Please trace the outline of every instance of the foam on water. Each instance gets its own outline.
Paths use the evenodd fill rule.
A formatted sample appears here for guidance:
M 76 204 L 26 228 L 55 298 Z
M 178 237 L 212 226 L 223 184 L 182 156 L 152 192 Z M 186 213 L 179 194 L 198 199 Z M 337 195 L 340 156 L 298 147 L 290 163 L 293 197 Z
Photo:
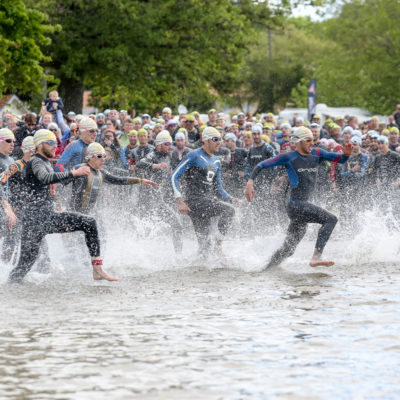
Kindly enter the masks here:
M 211 270 L 220 268 L 237 269 L 247 273 L 261 271 L 273 253 L 283 242 L 285 234 L 281 227 L 277 229 L 277 234 L 251 237 L 242 237 L 236 232 L 226 238 L 223 245 L 223 257 L 211 255 L 206 261 L 197 257 L 197 242 L 189 218 L 184 220 L 187 225 L 184 234 L 182 254 L 175 254 L 169 232 L 169 226 L 162 222 L 149 219 L 141 220 L 135 217 L 130 217 L 132 222 L 122 227 L 118 221 L 108 219 L 106 225 L 106 241 L 102 245 L 102 252 L 106 269 L 121 276 L 132 276 L 167 270 L 176 270 L 193 267 L 205 268 Z M 341 226 L 339 222 L 325 250 L 325 257 L 335 260 L 338 265 L 352 265 L 382 263 L 392 263 L 397 261 L 400 248 L 398 240 L 399 233 L 388 227 L 389 216 L 385 218 L 372 210 L 360 216 L 357 232 L 343 235 Z M 67 275 L 71 273 L 86 274 L 90 272 L 90 261 L 85 247 L 83 233 L 78 233 L 63 235 L 52 235 L 47 237 L 51 261 L 51 273 L 60 276 Z M 294 255 L 282 264 L 300 263 L 306 265 L 311 257 L 317 234 L 318 225 L 310 225 L 306 237 L 299 245 Z M 34 267 L 27 277 L 30 282 L 41 283 L 50 276 L 36 272 Z M 4 283 L 11 268 L 9 264 L 0 269 L 0 282 Z M 79 249 L 74 247 L 79 242 Z
M 284 232 L 251 238 L 233 233 L 224 244 L 224 257 L 212 257 L 205 262 L 196 258 L 197 246 L 191 226 L 185 231 L 183 254 L 176 257 L 167 226 L 158 221 L 154 223 L 117 214 L 106 218 L 107 238 L 104 252 L 106 269 L 120 277 L 120 283 L 93 282 L 89 260 L 85 247 L 69 247 L 66 235 L 52 235 L 48 240 L 52 263 L 49 275 L 31 271 L 22 285 L 0 285 L 0 319 L 3 323 L 0 329 L 0 398 L 16 399 L 159 399 L 297 399 L 346 400 L 350 398 L 398 398 L 399 339 L 400 275 L 397 263 L 398 233 L 390 230 L 378 214 L 367 213 L 360 220 L 360 227 L 354 235 L 345 234 L 339 222 L 324 254 L 338 263 L 332 268 L 309 268 L 308 263 L 315 244 L 317 227 L 311 227 L 293 256 L 279 267 L 264 273 L 259 272 L 284 239 Z M 5 283 L 11 265 L 0 269 L 0 282 Z M 74 234 L 82 243 L 82 235 Z

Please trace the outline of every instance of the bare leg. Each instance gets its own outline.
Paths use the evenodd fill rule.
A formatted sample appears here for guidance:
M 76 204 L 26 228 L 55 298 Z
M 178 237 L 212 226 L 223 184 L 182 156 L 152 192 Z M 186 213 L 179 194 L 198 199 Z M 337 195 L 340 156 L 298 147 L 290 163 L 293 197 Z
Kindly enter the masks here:
M 103 270 L 102 265 L 102 261 L 100 257 L 92 257 L 93 277 L 94 280 L 96 280 L 119 281 L 118 277 L 114 277 L 110 275 L 105 271 Z
M 214 248 L 215 254 L 220 257 L 223 256 L 222 247 L 222 240 L 216 240 Z

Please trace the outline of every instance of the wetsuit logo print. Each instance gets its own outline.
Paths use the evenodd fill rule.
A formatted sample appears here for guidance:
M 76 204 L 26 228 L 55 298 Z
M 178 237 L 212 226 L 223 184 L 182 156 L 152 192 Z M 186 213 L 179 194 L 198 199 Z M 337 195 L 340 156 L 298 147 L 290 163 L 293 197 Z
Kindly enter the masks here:
M 211 183 L 212 182 L 215 175 L 215 172 L 213 171 L 208 171 L 207 174 L 207 182 Z
M 317 172 L 317 168 L 300 168 L 299 167 L 298 172 L 308 172 L 312 173 L 313 172 Z

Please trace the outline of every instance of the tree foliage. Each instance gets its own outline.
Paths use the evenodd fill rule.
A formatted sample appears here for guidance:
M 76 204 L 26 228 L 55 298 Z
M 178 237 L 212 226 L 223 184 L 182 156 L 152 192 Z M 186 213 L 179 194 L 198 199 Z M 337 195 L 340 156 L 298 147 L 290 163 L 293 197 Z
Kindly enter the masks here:
M 375 113 L 390 113 L 398 102 L 398 94 L 400 90 L 400 83 L 397 77 L 397 69 L 400 64 L 400 27 L 398 23 L 400 15 L 400 3 L 396 0 L 354 0 L 343 5 L 338 16 L 313 25 L 314 36 L 331 42 L 329 51 L 316 54 L 316 67 L 311 74 L 307 74 L 303 77 L 303 81 L 292 91 L 292 96 L 299 104 L 306 99 L 306 85 L 309 78 L 318 78 L 318 102 L 326 103 L 332 106 L 357 106 L 365 108 Z
M 42 11 L 49 13 L 51 23 L 60 25 L 63 29 L 52 36 L 52 42 L 46 51 L 53 60 L 47 65 L 60 80 L 60 91 L 66 98 L 66 105 L 79 110 L 79 105 L 75 101 L 84 87 L 92 90 L 94 103 L 100 107 L 111 106 L 127 107 L 133 103 L 140 108 L 152 110 L 159 104 L 177 105 L 181 102 L 190 105 L 203 106 L 234 91 L 240 79 L 240 67 L 252 38 L 254 30 L 266 23 L 277 24 L 287 8 L 286 4 L 271 11 L 267 3 L 250 0 L 153 0 L 63 0 L 24 0 Z
M 317 66 L 316 55 L 327 51 L 330 45 L 328 41 L 319 39 L 308 32 L 310 22 L 306 20 L 292 20 L 287 22 L 284 29 L 272 31 L 272 59 L 269 54 L 268 31 L 261 31 L 258 42 L 252 49 L 244 67 L 245 82 L 247 86 L 247 92 L 253 102 L 258 102 L 258 108 L 263 111 L 268 110 L 272 111 L 275 105 L 284 107 L 286 103 L 293 100 L 292 92 L 302 81 L 305 77 L 312 76 Z
M 1 0 L 0 5 L 0 93 L 11 92 L 17 91 L 22 94 L 40 92 L 41 90 L 41 80 L 46 78 L 42 64 L 46 59 L 41 48 L 50 42 L 48 35 L 55 29 L 47 24 L 47 19 L 46 15 L 38 11 L 27 8 L 22 0 Z
M 324 96 L 333 105 L 346 104 L 357 105 L 379 113 L 390 113 L 398 100 L 398 95 L 400 88 L 397 69 L 400 64 L 400 27 L 398 23 L 400 16 L 400 3 L 396 0 L 355 0 L 344 5 L 339 16 L 321 23 L 324 34 L 340 46 L 339 51 L 332 52 L 328 57 L 322 57 L 317 76 L 324 77 L 321 81 L 320 88 Z

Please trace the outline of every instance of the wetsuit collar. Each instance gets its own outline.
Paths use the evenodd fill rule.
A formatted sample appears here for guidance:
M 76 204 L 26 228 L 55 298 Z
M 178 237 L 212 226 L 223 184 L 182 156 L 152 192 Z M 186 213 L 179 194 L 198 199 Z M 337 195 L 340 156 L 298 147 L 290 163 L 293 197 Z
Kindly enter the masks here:
M 213 155 L 209 155 L 203 148 L 202 146 L 201 148 L 202 152 L 209 158 L 212 158 Z
M 311 154 L 311 151 L 309 154 L 305 155 L 303 155 L 296 150 L 294 152 L 298 154 L 299 156 L 304 158 Z
M 40 154 L 36 153 L 31 156 L 33 157 L 37 157 L 45 161 L 48 161 L 49 163 L 49 159 L 48 159 Z

